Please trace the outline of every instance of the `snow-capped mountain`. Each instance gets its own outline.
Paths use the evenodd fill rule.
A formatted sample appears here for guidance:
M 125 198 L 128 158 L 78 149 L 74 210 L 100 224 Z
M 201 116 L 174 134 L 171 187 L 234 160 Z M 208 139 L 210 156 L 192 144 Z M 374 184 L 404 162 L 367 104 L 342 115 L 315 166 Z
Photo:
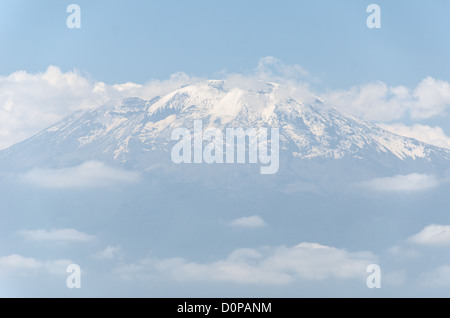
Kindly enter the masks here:
M 110 286 L 111 281 L 117 282 L 118 294 L 122 294 L 126 281 L 114 276 L 126 267 L 143 283 L 135 293 L 141 296 L 154 292 L 159 296 L 161 288 L 154 286 L 153 276 L 164 285 L 169 282 L 170 295 L 181 286 L 191 286 L 190 281 L 172 282 L 172 277 L 182 277 L 193 268 L 202 275 L 211 271 L 203 264 L 226 264 L 231 260 L 232 269 L 241 264 L 246 268 L 255 262 L 263 268 L 275 258 L 264 259 L 261 251 L 276 245 L 276 254 L 287 255 L 280 263 L 290 262 L 303 268 L 301 260 L 318 255 L 309 268 L 329 266 L 334 274 L 334 265 L 345 255 L 366 255 L 374 264 L 381 263 L 386 274 L 396 270 L 397 254 L 390 253 L 407 239 L 431 223 L 448 225 L 448 210 L 445 205 L 450 188 L 447 171 L 450 160 L 450 151 L 396 135 L 367 122 L 340 113 L 314 98 L 292 98 L 280 84 L 262 82 L 258 90 L 235 87 L 224 81 L 205 81 L 184 87 L 151 100 L 135 98 L 73 114 L 29 139 L 0 152 L 0 198 L 4 216 L 0 222 L 1 248 L 8 255 L 18 255 L 17 246 L 22 248 L 21 254 L 32 256 L 33 248 L 86 268 L 86 286 Z M 261 162 L 240 164 L 174 163 L 171 153 L 178 141 L 172 140 L 172 133 L 179 127 L 193 132 L 199 120 L 205 132 L 214 126 L 219 132 L 234 128 L 279 128 L 279 168 L 276 174 L 260 174 Z M 341 276 L 330 276 L 333 280 L 301 280 L 288 291 L 300 288 L 327 290 L 329 282 L 337 281 L 336 295 L 340 295 L 345 282 Z M 46 236 L 62 231 L 71 233 L 80 230 L 83 240 L 57 244 L 45 240 Z M 350 284 L 358 296 L 367 289 L 365 279 L 358 278 L 367 273 L 364 265 Z M 148 264 L 181 265 L 167 279 Z M 21 233 L 38 233 L 36 241 L 16 241 Z M 117 255 L 99 259 L 95 256 L 104 249 L 117 251 Z M 58 296 L 66 288 L 64 276 L 54 289 Z M 313 254 L 298 252 L 298 246 L 308 246 Z M 224 281 L 236 291 L 247 286 Z M 276 285 L 275 293 L 284 291 L 286 287 Z M 221 288 L 221 281 L 212 281 L 214 288 Z M 321 250 L 334 253 L 324 259 Z M 73 245 L 84 246 L 74 253 Z M 109 266 L 114 268 L 110 273 L 103 271 Z M 256 291 L 264 285 L 253 285 Z M 42 292 L 39 284 L 36 293 Z
M 328 164 L 330 177 L 339 170 L 360 166 L 367 170 L 401 172 L 409 169 L 420 170 L 436 167 L 450 161 L 450 151 L 422 143 L 416 140 L 395 135 L 372 124 L 323 106 L 318 100 L 312 105 L 279 93 L 281 86 L 275 83 L 262 83 L 259 90 L 230 87 L 226 81 L 203 81 L 176 90 L 166 95 L 148 101 L 137 98 L 127 99 L 115 106 L 104 106 L 84 112 L 78 112 L 43 131 L 35 136 L 0 153 L 3 171 L 28 169 L 35 166 L 48 167 L 61 167 L 79 164 L 88 160 L 97 160 L 138 170 L 159 172 L 174 169 L 199 173 L 198 167 L 177 166 L 171 161 L 170 152 L 174 144 L 170 137 L 173 130 L 178 127 L 192 129 L 194 120 L 202 120 L 204 130 L 213 127 L 223 130 L 227 128 L 276 127 L 280 132 L 280 176 L 292 176 L 293 172 L 310 179 L 317 175 L 317 165 Z M 215 167 L 219 170 L 228 168 Z

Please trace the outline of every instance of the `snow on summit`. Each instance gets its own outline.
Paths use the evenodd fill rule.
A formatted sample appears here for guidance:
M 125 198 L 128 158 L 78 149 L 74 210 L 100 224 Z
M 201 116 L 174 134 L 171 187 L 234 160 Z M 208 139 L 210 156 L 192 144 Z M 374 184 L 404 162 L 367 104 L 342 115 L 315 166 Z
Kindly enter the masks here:
M 352 116 L 342 114 L 334 109 L 324 107 L 321 102 L 311 96 L 305 100 L 317 102 L 308 103 L 290 95 L 289 87 L 280 84 L 268 82 L 259 82 L 257 88 L 243 85 L 233 85 L 224 80 L 202 81 L 179 88 L 165 95 L 149 100 L 129 98 L 113 106 L 102 106 L 83 112 L 78 112 L 27 140 L 0 153 L 0 160 L 16 157 L 14 167 L 42 165 L 64 166 L 89 160 L 98 160 L 142 169 L 154 165 L 156 161 L 166 161 L 172 145 L 170 138 L 171 132 L 178 127 L 192 129 L 194 120 L 201 120 L 205 130 L 212 127 L 224 130 L 229 127 L 238 128 L 279 128 L 280 136 L 280 156 L 293 160 L 371 160 L 386 165 L 389 160 L 399 161 L 423 159 L 428 162 L 435 158 L 446 160 L 450 159 L 450 151 L 423 143 L 413 139 L 399 136 Z

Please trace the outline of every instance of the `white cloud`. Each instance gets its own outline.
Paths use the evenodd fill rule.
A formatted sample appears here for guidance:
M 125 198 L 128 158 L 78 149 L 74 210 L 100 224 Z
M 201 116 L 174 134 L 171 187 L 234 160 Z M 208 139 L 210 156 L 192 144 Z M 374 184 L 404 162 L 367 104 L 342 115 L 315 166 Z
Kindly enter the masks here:
M 401 118 L 407 109 L 410 97 L 408 89 L 402 86 L 394 87 L 388 87 L 384 82 L 376 82 L 363 85 L 346 90 L 338 90 L 327 93 L 324 97 L 328 104 L 337 109 L 367 120 L 388 121 Z
M 418 233 L 408 238 L 407 241 L 412 243 L 424 245 L 450 245 L 450 226 L 444 225 L 431 224 L 426 227 Z
M 231 225 L 235 227 L 252 228 L 260 228 L 266 226 L 266 224 L 264 220 L 259 216 L 258 215 L 254 215 L 254 216 L 238 218 L 230 222 L 230 226 Z
M 41 229 L 38 230 L 23 230 L 19 231 L 19 235 L 23 236 L 26 240 L 35 241 L 42 241 L 65 242 L 88 242 L 94 240 L 96 237 L 73 229 L 53 229 L 49 231 Z
M 60 275 L 64 275 L 66 272 L 66 267 L 73 262 L 66 260 L 62 259 L 58 260 L 51 260 L 43 261 L 30 257 L 26 257 L 16 254 L 0 257 L 0 276 L 13 274 L 20 275 L 33 275 L 38 274 L 44 272 L 51 274 Z
M 103 260 L 108 260 L 113 259 L 121 255 L 121 250 L 120 246 L 107 246 L 105 249 L 100 251 L 96 253 L 92 256 L 94 259 Z
M 293 79 L 310 76 L 309 72 L 300 66 L 296 64 L 292 65 L 288 65 L 284 63 L 279 59 L 275 57 L 271 56 L 267 56 L 260 59 L 257 66 L 256 71 L 256 75 L 260 78 L 268 78 L 266 79 L 280 78 L 284 80 L 287 79 Z
M 129 183 L 134 183 L 140 181 L 140 173 L 133 171 L 129 171 L 117 168 L 111 167 L 101 162 L 93 161 L 88 161 L 78 166 L 58 169 L 50 169 L 34 168 L 20 176 L 20 179 L 27 183 L 40 187 L 53 188 L 80 188 L 103 187 L 111 186 L 116 184 Z
M 440 184 L 438 180 L 435 176 L 423 174 L 414 173 L 406 175 L 398 175 L 391 177 L 378 178 L 368 181 L 364 182 L 363 185 L 371 189 L 376 191 L 395 192 L 408 192 L 423 191 L 431 189 L 436 187 Z
M 227 258 L 209 263 L 200 263 L 190 262 L 182 258 L 161 259 L 145 259 L 137 263 L 120 266 L 115 272 L 117 276 L 126 279 L 148 279 L 165 276 L 178 281 L 215 281 L 248 284 L 287 284 L 297 279 L 320 280 L 331 278 L 351 279 L 356 278 L 364 278 L 366 274 L 366 267 L 373 262 L 375 258 L 372 253 L 368 252 L 351 253 L 344 250 L 313 243 L 302 243 L 292 247 L 269 247 L 258 249 L 239 249 L 232 252 Z
M 407 126 L 401 123 L 391 124 L 384 124 L 382 123 L 378 125 L 382 128 L 392 132 L 399 135 L 411 138 L 439 147 L 446 148 L 450 149 L 450 137 L 446 135 L 441 127 L 433 127 L 425 125 L 416 124 L 412 126 Z
M 22 71 L 15 72 L 8 76 L 0 76 L 0 148 L 4 148 L 29 136 L 50 125 L 75 110 L 90 107 L 101 104 L 106 100 L 101 96 L 92 92 L 92 84 L 85 77 L 74 71 L 63 73 L 58 67 L 50 66 L 44 73 L 32 74 Z
M 102 105 L 110 101 L 117 101 L 129 97 L 140 97 L 148 100 L 159 95 L 165 94 L 183 85 L 196 80 L 182 73 L 173 74 L 168 80 L 153 80 L 143 85 L 132 83 L 109 85 L 102 82 L 94 82 L 88 76 L 84 76 L 76 71 L 62 72 L 57 66 L 49 66 L 45 72 L 33 74 L 25 71 L 18 71 L 6 76 L 0 76 L 0 150 L 25 139 L 53 124 L 77 110 L 83 110 Z
M 350 113 L 367 120 L 379 121 L 383 122 L 388 121 L 397 120 L 408 116 L 413 119 L 424 119 L 444 114 L 450 105 L 450 83 L 428 77 L 424 79 L 413 89 L 408 88 L 404 86 L 389 86 L 385 83 L 381 82 L 370 83 L 353 87 L 348 90 L 338 90 L 329 92 L 323 96 L 327 103 L 340 110 Z
M 13 255 L 0 257 L 0 266 L 3 270 L 8 269 L 23 269 L 27 270 L 40 268 L 42 266 L 42 262 L 39 261 L 33 258 L 28 258 L 15 254 Z
M 411 116 L 414 118 L 429 118 L 438 115 L 443 114 L 450 105 L 450 85 L 448 82 L 427 77 L 418 85 L 414 91 L 413 95 L 415 103 L 411 109 Z
M 117 84 L 113 85 L 113 88 L 120 92 L 132 90 L 138 90 L 142 88 L 143 87 L 142 85 L 130 82 L 126 82 L 128 83 L 121 84 Z

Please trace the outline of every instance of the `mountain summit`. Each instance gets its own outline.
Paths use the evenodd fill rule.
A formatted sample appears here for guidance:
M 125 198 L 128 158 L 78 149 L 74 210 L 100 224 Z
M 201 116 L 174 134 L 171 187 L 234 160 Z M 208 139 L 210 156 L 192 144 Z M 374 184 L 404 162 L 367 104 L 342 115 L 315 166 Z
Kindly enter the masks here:
M 225 81 L 202 81 L 176 90 L 166 95 L 149 100 L 129 98 L 114 106 L 104 106 L 82 112 L 77 112 L 27 140 L 0 152 L 2 170 L 16 171 L 36 167 L 63 167 L 76 165 L 89 160 L 95 160 L 143 171 L 180 171 L 184 168 L 171 162 L 170 153 L 174 143 L 171 139 L 172 130 L 181 127 L 192 129 L 194 121 L 201 120 L 203 129 L 215 128 L 223 131 L 227 128 L 278 128 L 280 135 L 280 174 L 286 176 L 298 175 L 304 178 L 314 178 L 318 171 L 310 171 L 326 165 L 330 178 L 342 169 L 351 168 L 368 175 L 421 171 L 436 167 L 450 161 L 450 151 L 391 133 L 375 125 L 326 107 L 318 100 L 310 105 L 290 96 L 282 85 L 275 83 L 261 83 L 257 90 L 231 86 Z M 200 168 L 183 166 L 187 169 L 198 174 Z M 212 172 L 210 167 L 205 169 Z

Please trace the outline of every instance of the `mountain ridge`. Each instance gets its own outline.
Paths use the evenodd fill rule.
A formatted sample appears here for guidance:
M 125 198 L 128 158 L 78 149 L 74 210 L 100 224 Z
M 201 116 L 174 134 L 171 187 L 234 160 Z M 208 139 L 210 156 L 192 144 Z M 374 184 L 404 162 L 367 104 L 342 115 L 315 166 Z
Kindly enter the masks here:
M 280 163 L 290 171 L 301 170 L 303 177 L 308 174 L 311 179 L 314 174 L 304 171 L 311 168 L 291 168 L 297 165 L 301 166 L 327 162 L 333 167 L 347 161 L 343 166 L 360 165 L 376 169 L 377 165 L 388 167 L 393 172 L 403 173 L 439 167 L 450 161 L 450 150 L 426 144 L 417 140 L 397 135 L 350 115 L 344 115 L 334 109 L 322 107 L 319 100 L 314 106 L 283 94 L 277 95 L 283 86 L 275 83 L 261 83 L 260 89 L 256 90 L 230 86 L 226 81 L 204 81 L 179 88 L 166 95 L 148 100 L 129 98 L 113 106 L 101 106 L 87 111 L 77 112 L 26 140 L 0 152 L 0 161 L 4 170 L 25 170 L 35 166 L 52 167 L 62 167 L 80 164 L 85 161 L 96 160 L 137 170 L 148 171 L 155 167 L 165 167 L 169 169 L 184 169 L 196 171 L 197 167 L 178 166 L 172 163 L 169 154 L 174 142 L 169 139 L 174 128 L 183 127 L 192 130 L 194 120 L 202 120 L 203 129 L 214 128 L 222 129 L 231 128 L 271 127 L 280 129 Z

